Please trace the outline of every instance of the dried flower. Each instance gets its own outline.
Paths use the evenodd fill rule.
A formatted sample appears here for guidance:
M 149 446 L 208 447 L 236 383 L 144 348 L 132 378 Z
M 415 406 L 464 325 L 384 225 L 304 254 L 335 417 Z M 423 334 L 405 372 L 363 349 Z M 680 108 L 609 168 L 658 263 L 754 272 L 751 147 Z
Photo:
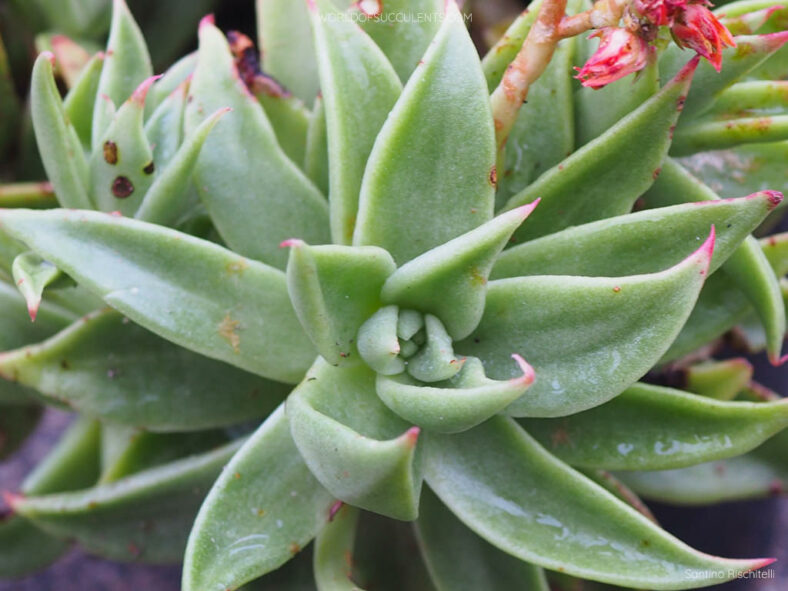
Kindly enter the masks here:
M 576 78 L 582 82 L 583 86 L 594 88 L 600 88 L 631 73 L 639 71 L 646 65 L 649 51 L 649 45 L 645 40 L 627 29 L 608 27 L 600 30 L 592 35 L 601 37 L 600 46 L 583 67 L 579 69 Z
M 677 43 L 681 46 L 689 47 L 708 60 L 715 68 L 719 72 L 721 68 L 722 58 L 722 49 L 726 46 L 734 47 L 736 44 L 731 34 L 721 22 L 704 6 L 697 4 L 690 4 L 677 17 L 671 29 Z

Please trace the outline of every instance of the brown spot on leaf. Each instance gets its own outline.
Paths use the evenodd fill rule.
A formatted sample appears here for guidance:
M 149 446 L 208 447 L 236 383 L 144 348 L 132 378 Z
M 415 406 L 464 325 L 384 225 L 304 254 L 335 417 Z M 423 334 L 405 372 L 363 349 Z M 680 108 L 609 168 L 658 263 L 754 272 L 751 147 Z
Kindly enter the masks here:
M 118 154 L 117 145 L 109 140 L 104 143 L 103 148 L 103 155 L 106 162 L 112 165 L 116 164 L 118 160 Z
M 496 166 L 493 166 L 490 171 L 489 178 L 489 180 L 491 184 L 494 188 L 497 187 L 498 179 L 497 170 Z
M 129 197 L 134 191 L 134 187 L 130 179 L 124 176 L 118 176 L 113 181 L 111 189 L 113 195 L 118 198 L 123 199 Z
M 240 337 L 238 333 L 240 326 L 240 322 L 231 318 L 230 314 L 228 312 L 219 325 L 219 335 L 228 342 L 236 353 L 240 353 Z
M 614 286 L 613 289 L 614 293 L 620 293 L 621 291 L 621 287 L 619 286 Z
M 301 550 L 301 549 L 300 545 L 295 542 L 294 542 L 290 544 L 289 548 L 290 554 L 294 555 L 298 554 Z
M 151 161 L 143 168 L 143 172 L 148 175 L 149 175 L 153 174 L 155 170 L 155 166 L 153 161 Z

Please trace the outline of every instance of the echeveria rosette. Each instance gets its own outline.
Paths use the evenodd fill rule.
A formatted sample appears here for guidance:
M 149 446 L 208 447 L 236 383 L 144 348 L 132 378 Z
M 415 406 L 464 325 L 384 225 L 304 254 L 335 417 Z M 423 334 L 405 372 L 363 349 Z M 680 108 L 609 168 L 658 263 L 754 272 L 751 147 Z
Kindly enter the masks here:
M 26 322 L 25 303 L 9 283 L 3 313 L 0 403 L 64 403 L 86 416 L 10 503 L 17 515 L 0 527 L 0 573 L 21 572 L 57 557 L 66 538 L 113 560 L 177 561 L 185 549 L 184 590 L 234 589 L 278 569 L 282 588 L 294 588 L 304 561 L 280 569 L 314 539 L 313 577 L 319 589 L 373 588 L 383 558 L 403 536 L 410 564 L 388 583 L 400 588 L 547 589 L 548 571 L 634 588 L 684 589 L 711 584 L 769 564 L 770 559 L 729 560 L 698 553 L 659 528 L 631 489 L 669 500 L 704 498 L 702 485 L 690 492 L 672 483 L 709 479 L 708 462 L 754 465 L 779 477 L 778 443 L 788 420 L 784 400 L 759 400 L 742 364 L 683 365 L 688 392 L 640 383 L 645 373 L 715 340 L 738 323 L 763 324 L 763 345 L 778 362 L 785 321 L 780 277 L 788 270 L 784 236 L 758 242 L 750 236 L 780 205 L 783 197 L 753 176 L 749 189 L 722 199 L 683 168 L 695 152 L 706 155 L 707 123 L 741 105 L 737 85 L 770 62 L 784 35 L 742 37 L 721 71 L 670 48 L 649 62 L 637 82 L 617 81 L 596 92 L 572 81 L 572 64 L 584 54 L 582 39 L 566 39 L 531 92 L 508 138 L 501 170 L 490 93 L 533 21 L 525 15 L 481 62 L 454 3 L 423 0 L 361 4 L 344 11 L 325 0 L 298 3 L 261 1 L 264 25 L 304 56 L 301 40 L 280 33 L 311 20 L 315 67 L 289 68 L 279 48 L 259 63 L 251 41 L 235 33 L 227 40 L 209 17 L 200 24 L 200 48 L 154 81 L 143 42 L 126 8 L 118 1 L 108 54 L 85 70 L 82 92 L 61 104 L 46 55 L 34 71 L 34 116 L 51 182 L 65 210 L 0 212 L 0 261 L 8 276 L 26 276 L 41 300 L 35 325 Z M 441 15 L 383 28 L 373 19 L 395 9 Z M 38 560 L 4 548 L 13 538 L 42 549 Z M 595 113 L 600 124 L 574 128 L 574 114 Z M 731 486 L 738 496 L 759 496 L 764 486 Z M 91 467 L 78 479 L 58 469 L 76 464 Z M 393 526 L 395 521 L 415 522 L 415 532 Z M 370 525 L 386 542 L 368 540 Z

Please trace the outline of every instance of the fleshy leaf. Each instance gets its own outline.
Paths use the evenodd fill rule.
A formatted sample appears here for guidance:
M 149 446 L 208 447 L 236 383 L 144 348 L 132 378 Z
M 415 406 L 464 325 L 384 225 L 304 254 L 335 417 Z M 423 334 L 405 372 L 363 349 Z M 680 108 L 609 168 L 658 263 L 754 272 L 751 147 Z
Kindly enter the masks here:
M 28 252 L 15 257 L 12 267 L 13 278 L 20 292 L 26 300 L 29 315 L 32 321 L 35 321 L 44 289 L 61 277 L 60 271 L 53 265 L 49 263 L 33 252 Z
M 554 419 L 521 419 L 522 426 L 538 441 L 560 459 L 574 466 L 615 470 L 654 470 L 678 468 L 747 453 L 788 425 L 788 400 L 774 403 L 723 402 L 667 388 L 637 383 L 606 404 L 571 416 Z
M 526 395 L 509 407 L 508 412 L 515 416 L 549 417 L 567 415 L 599 405 L 616 396 L 646 373 L 669 347 L 691 312 L 708 271 L 714 240 L 713 233 L 699 249 L 675 266 L 658 273 L 617 278 L 595 278 L 564 276 L 535 276 L 499 280 L 489 283 L 485 313 L 479 326 L 469 338 L 455 346 L 458 352 L 479 357 L 485 365 L 486 373 L 495 380 L 515 377 L 510 357 L 514 351 L 529 360 L 536 372 L 536 380 Z
M 156 563 L 171 563 L 181 560 L 190 527 L 204 496 L 225 465 L 241 445 L 235 442 L 209 453 L 193 456 L 141 472 L 115 482 L 79 491 L 17 498 L 12 504 L 13 510 L 53 535 L 75 540 L 90 552 L 116 561 L 138 561 Z
M 219 109 L 229 107 L 233 109 L 214 130 L 206 140 L 195 168 L 194 178 L 198 191 L 223 239 L 235 251 L 281 268 L 286 264 L 287 252 L 279 249 L 279 243 L 289 238 L 298 238 L 313 244 L 329 243 L 328 205 L 318 190 L 280 148 L 273 129 L 261 106 L 239 78 L 228 43 L 220 31 L 208 20 L 203 19 L 200 29 L 200 44 L 198 64 L 190 86 L 190 99 L 186 112 L 187 137 L 207 117 Z
M 625 472 L 617 475 L 629 486 L 643 496 L 671 504 L 688 505 L 699 505 L 770 497 L 788 490 L 788 431 L 783 431 L 752 452 L 734 458 L 673 470 L 646 472 Z
M 40 344 L 0 354 L 0 375 L 37 390 L 46 396 L 65 403 L 83 413 L 119 423 L 159 431 L 199 430 L 265 416 L 281 402 L 289 391 L 289 387 L 240 370 L 221 362 L 209 359 L 173 344 L 130 322 L 114 311 L 101 311 L 85 317 L 52 338 Z
M 319 358 L 302 383 L 293 392 L 285 404 L 293 438 L 304 460 L 318 481 L 337 498 L 352 505 L 402 520 L 413 520 L 417 517 L 421 478 L 414 463 L 419 428 L 408 429 L 408 425 L 389 411 L 375 395 L 375 374 L 364 365 L 335 368 Z
M 144 128 L 147 139 L 153 153 L 153 162 L 155 163 L 154 178 L 162 171 L 166 169 L 183 141 L 183 121 L 188 93 L 189 83 L 185 81 L 166 97 L 156 109 L 146 119 Z M 151 87 L 145 101 L 147 113 L 147 105 L 152 90 L 156 88 L 158 82 Z
M 229 109 L 221 109 L 201 123 L 180 147 L 166 167 L 155 180 L 146 193 L 143 200 L 135 214 L 135 218 L 163 225 L 173 225 L 186 208 L 188 203 L 191 176 L 201 150 L 208 136 L 221 117 L 227 113 Z
M 388 0 L 380 3 L 382 9 L 379 15 L 359 20 L 361 25 L 388 58 L 402 81 L 406 82 L 418 64 L 438 30 L 443 14 L 445 1 L 440 0 Z
M 105 132 L 99 138 L 99 147 L 95 149 L 90 160 L 91 186 L 92 199 L 100 211 L 119 211 L 125 215 L 133 215 L 153 182 L 155 169 L 152 151 L 143 127 L 144 106 L 146 94 L 156 78 L 147 78 L 120 107 Z
M 717 229 L 713 256 L 710 269 L 712 273 L 726 260 L 749 234 L 758 227 L 775 207 L 776 195 L 769 191 L 735 199 L 678 205 L 645 210 L 569 228 L 525 243 L 506 250 L 499 257 L 492 271 L 493 279 L 540 274 L 553 274 L 599 276 L 612 276 L 654 272 L 676 264 L 704 239 L 712 225 Z
M 389 277 L 383 286 L 381 297 L 384 303 L 433 314 L 442 320 L 449 334 L 455 339 L 467 337 L 477 325 L 483 313 L 487 280 L 496 258 L 506 245 L 515 229 L 527 218 L 538 202 L 498 216 L 477 228 L 429 251 L 404 264 Z
M 788 40 L 788 32 L 765 35 L 741 36 L 735 37 L 736 47 L 727 47 L 722 50 L 723 69 L 718 73 L 709 62 L 704 60 L 699 67 L 691 89 L 687 96 L 681 121 L 682 125 L 693 121 L 700 115 L 711 107 L 717 95 L 765 61 Z M 672 76 L 687 59 L 687 52 L 682 51 L 678 46 L 671 44 L 662 55 L 660 59 L 660 77 Z
M 326 116 L 328 145 L 331 222 L 332 237 L 335 244 L 351 244 L 358 211 L 359 193 L 365 168 L 375 140 L 389 113 L 401 94 L 402 86 L 397 74 L 384 54 L 373 41 L 358 25 L 336 9 L 329 0 L 312 0 L 310 9 Z
M 86 64 L 76 82 L 69 91 L 64 100 L 64 109 L 68 120 L 74 128 L 85 150 L 89 151 L 92 140 L 92 127 L 93 107 L 95 103 L 98 91 L 99 81 L 105 57 L 103 53 L 98 53 Z
M 497 416 L 483 425 L 459 435 L 429 435 L 426 439 L 424 458 L 425 476 L 430 487 L 459 519 L 484 539 L 517 558 L 548 568 L 581 577 L 627 586 L 654 589 L 685 589 L 723 581 L 774 562 L 768 559 L 726 560 L 695 551 L 659 528 L 635 510 L 549 454 L 510 419 Z
M 676 131 L 670 153 L 679 156 L 710 150 L 724 149 L 745 143 L 773 142 L 788 139 L 788 115 L 774 115 L 763 117 L 744 117 L 719 121 L 715 120 L 703 120 L 680 127 Z
M 322 97 L 317 97 L 310 118 L 307 134 L 307 139 L 304 169 L 308 176 L 316 185 L 325 196 L 329 194 L 329 174 L 328 151 L 325 105 Z
M 355 342 L 360 327 L 380 306 L 380 291 L 386 278 L 396 269 L 395 265 L 387 251 L 374 247 L 352 247 L 328 245 L 312 247 L 301 241 L 294 240 L 283 243 L 292 248 L 287 269 L 288 290 L 298 318 L 320 354 L 332 364 L 337 365 L 347 361 L 354 362 L 359 358 Z
M 549 591 L 544 572 L 540 569 L 499 550 L 467 528 L 426 486 L 422 494 L 421 504 L 423 509 L 417 522 L 419 544 L 426 561 L 431 578 L 439 590 L 474 589 L 489 591 L 509 591 L 516 589 L 531 591 Z
M 42 53 L 36 60 L 32 74 L 30 95 L 32 119 L 41 158 L 48 178 L 53 186 L 60 204 L 65 207 L 89 209 L 93 208 L 87 189 L 89 180 L 88 167 L 83 148 L 76 131 L 67 116 L 54 79 L 52 59 L 51 54 Z
M 786 330 L 786 315 L 778 280 L 768 261 L 754 238 L 748 237 L 725 263 L 724 270 L 736 280 L 737 284 L 744 292 L 755 308 L 768 335 L 768 349 L 770 358 L 774 363 L 779 360 L 783 340 Z M 674 160 L 669 158 L 664 161 L 663 173 L 645 196 L 646 202 L 650 205 L 672 204 L 677 201 L 694 202 L 720 199 L 712 190 L 696 179 Z M 773 201 L 775 206 L 781 202 L 782 195 L 772 192 Z
M 389 251 L 397 263 L 401 264 L 482 224 L 492 217 L 496 179 L 494 130 L 486 85 L 477 54 L 455 2 L 451 0 L 441 27 L 418 68 L 411 77 L 378 136 L 368 162 L 361 189 L 358 218 L 353 240 L 356 245 L 378 245 Z
M 416 353 L 408 359 L 406 367 L 408 373 L 417 380 L 429 383 L 439 382 L 450 379 L 462 369 L 463 361 L 455 357 L 452 340 L 442 323 L 437 317 L 429 314 L 424 316 L 426 341 Z
M 284 410 L 280 406 L 244 444 L 224 469 L 205 500 L 195 521 L 186 550 L 182 587 L 183 591 L 203 591 L 207 589 L 234 589 L 278 568 L 309 543 L 329 517 L 329 510 L 334 500 L 317 482 L 303 461 L 292 439 Z
M 302 330 L 289 301 L 284 273 L 260 263 L 242 257 L 215 244 L 154 225 L 96 212 L 1 210 L 0 226 L 75 279 L 83 286 L 140 325 L 181 346 L 269 378 L 285 382 L 298 382 L 316 355 L 309 340 Z
M 582 146 L 599 136 L 623 117 L 634 110 L 659 91 L 659 72 L 656 61 L 652 61 L 634 77 L 629 76 L 600 88 L 581 87 L 574 95 L 577 146 Z M 591 41 L 578 38 L 577 43 L 591 43 Z
M 686 390 L 718 400 L 729 401 L 734 399 L 750 382 L 753 376 L 753 367 L 745 358 L 738 358 L 721 361 L 709 361 L 690 366 L 684 370 Z
M 79 489 L 90 486 L 96 481 L 99 473 L 99 443 L 100 431 L 98 422 L 82 419 L 73 423 L 55 446 L 21 485 L 21 494 L 39 495 Z M 68 548 L 68 543 L 47 534 L 20 515 L 12 515 L 0 521 L 0 577 L 19 577 L 39 570 L 52 562 Z M 18 498 L 15 494 L 10 499 Z
M 157 81 L 150 90 L 146 102 L 146 120 L 150 118 L 160 106 L 169 96 L 190 79 L 197 64 L 198 56 L 195 51 L 186 55 L 174 63 Z
M 523 241 L 545 235 L 574 225 L 628 213 L 637 198 L 654 182 L 670 144 L 671 128 L 675 125 L 698 61 L 692 59 L 663 89 L 606 131 L 541 176 L 524 190 L 511 198 L 504 208 L 511 209 L 541 199 L 540 207 L 515 234 L 517 241 Z M 646 144 L 639 141 L 644 137 L 650 138 Z M 638 144 L 639 150 L 631 149 Z
M 353 581 L 353 555 L 359 512 L 357 508 L 342 504 L 337 512 L 333 514 L 329 521 L 316 537 L 313 564 L 315 582 L 319 590 L 328 591 L 363 591 Z
M 384 375 L 395 375 L 401 373 L 405 368 L 404 360 L 399 357 L 401 347 L 398 337 L 399 309 L 395 306 L 386 306 L 375 313 L 363 324 L 358 333 L 358 347 L 359 353 L 368 366 L 378 373 Z
M 124 0 L 113 0 L 113 11 L 108 43 L 103 66 L 98 86 L 98 95 L 107 97 L 111 104 L 117 106 L 127 100 L 142 82 L 153 75 L 150 56 L 143 36 Z M 101 100 L 95 102 L 92 127 L 92 148 L 101 151 L 101 140 L 111 122 Z
M 381 400 L 393 411 L 407 421 L 429 430 L 444 433 L 460 432 L 476 426 L 502 410 L 525 393 L 534 378 L 533 370 L 519 358 L 524 374 L 519 378 L 501 381 L 486 378 L 481 362 L 475 358 L 468 358 L 460 371 L 448 381 L 426 385 L 412 378 L 406 373 L 389 377 L 379 374 L 376 379 L 376 391 Z

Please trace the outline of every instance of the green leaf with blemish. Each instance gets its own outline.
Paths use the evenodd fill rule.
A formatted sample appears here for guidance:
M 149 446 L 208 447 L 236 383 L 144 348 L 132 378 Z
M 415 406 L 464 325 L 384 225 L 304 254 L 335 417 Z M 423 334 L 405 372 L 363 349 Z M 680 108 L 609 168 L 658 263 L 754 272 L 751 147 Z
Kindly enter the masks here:
M 299 320 L 320 354 L 332 364 L 353 363 L 359 359 L 356 343 L 357 334 L 362 324 L 381 307 L 380 292 L 385 280 L 396 268 L 391 256 L 384 250 L 374 247 L 353 247 L 329 245 L 313 247 L 300 241 L 289 241 L 291 251 L 287 269 L 288 292 Z
M 775 206 L 774 195 L 766 191 L 742 198 L 676 205 L 646 210 L 572 227 L 525 243 L 506 250 L 499 256 L 492 271 L 493 279 L 541 274 L 609 276 L 654 272 L 675 264 L 684 258 L 689 250 L 696 247 L 705 239 L 711 226 L 716 228 L 715 246 L 710 271 L 714 272 L 734 251 L 749 234 L 759 226 Z
M 74 540 L 91 553 L 117 561 L 135 561 L 162 564 L 180 561 L 194 517 L 206 493 L 223 468 L 240 446 L 240 442 L 234 442 L 214 451 L 189 457 L 161 466 L 149 469 L 108 484 L 101 484 L 89 489 L 63 493 L 28 496 L 19 499 L 12 505 L 15 511 L 52 535 Z
M 82 70 L 77 80 L 64 99 L 64 109 L 68 120 L 74 128 L 84 149 L 89 152 L 92 140 L 93 107 L 97 97 L 100 77 L 105 57 L 102 52 L 92 57 Z
M 351 244 L 359 205 L 359 192 L 368 158 L 380 130 L 402 91 L 402 85 L 390 62 L 370 37 L 354 22 L 347 18 L 328 0 L 317 0 L 310 10 L 321 83 L 321 93 L 324 101 L 327 130 L 329 170 L 329 187 L 332 239 L 337 244 Z
M 313 562 L 314 578 L 318 591 L 362 591 L 353 581 L 353 557 L 359 513 L 358 509 L 344 504 L 316 536 Z
M 298 238 L 313 244 L 329 243 L 328 205 L 318 190 L 280 148 L 273 129 L 261 106 L 239 79 L 227 41 L 216 27 L 205 21 L 201 25 L 198 63 L 190 88 L 190 99 L 186 111 L 187 137 L 206 118 L 220 108 L 233 108 L 206 141 L 195 168 L 194 178 L 199 192 L 221 236 L 235 251 L 281 268 L 286 264 L 287 252 L 280 249 L 279 244 L 288 238 Z
M 671 130 L 678 120 L 682 101 L 688 90 L 697 61 L 692 61 L 657 93 L 602 134 L 542 175 L 525 189 L 511 198 L 504 208 L 511 209 L 541 199 L 539 208 L 515 234 L 517 241 L 532 239 L 575 225 L 628 213 L 635 201 L 654 181 L 669 147 Z M 646 144 L 639 140 L 644 137 L 650 138 Z M 639 145 L 641 149 L 633 150 L 633 145 Z
M 697 153 L 708 150 L 718 150 L 737 146 L 744 143 L 774 142 L 788 139 L 788 115 L 780 114 L 776 115 L 757 117 L 746 117 L 724 120 L 699 120 L 677 129 L 671 149 L 671 153 L 678 156 Z
M 440 318 L 452 338 L 461 339 L 468 336 L 478 324 L 483 314 L 487 280 L 496 258 L 507 244 L 512 234 L 534 209 L 533 204 L 500 215 L 475 229 L 428 251 L 406 263 L 394 272 L 385 282 L 381 294 L 384 303 L 433 314 Z
M 734 456 L 748 452 L 788 426 L 788 400 L 768 403 L 734 402 L 719 401 L 672 389 L 637 383 L 606 404 L 571 416 L 553 419 L 521 419 L 521 425 L 538 441 L 560 459 L 574 466 L 615 470 L 650 470 L 673 469 Z
M 173 226 L 189 207 L 192 187 L 191 181 L 192 173 L 205 142 L 216 124 L 229 110 L 221 109 L 201 123 L 179 148 L 165 168 L 155 179 L 145 195 L 135 214 L 137 219 L 163 225 Z
M 293 438 L 304 460 L 318 481 L 338 499 L 356 506 L 401 520 L 411 520 L 417 517 L 421 478 L 416 462 L 418 429 L 408 429 L 409 425 L 388 410 L 375 395 L 375 374 L 364 365 L 336 368 L 319 358 L 306 377 L 287 400 L 286 410 Z
M 420 65 L 411 77 L 378 136 L 368 162 L 361 189 L 354 244 L 381 246 L 390 252 L 397 263 L 401 264 L 488 221 L 493 215 L 495 174 L 495 142 L 491 111 L 478 56 L 455 3 L 449 2 L 443 23 Z
M 768 349 L 771 360 L 779 359 L 782 344 L 786 329 L 786 316 L 778 279 L 754 237 L 748 237 L 734 253 L 729 257 L 724 266 L 725 272 L 735 279 L 739 288 L 745 293 L 755 309 L 768 335 Z M 675 160 L 669 158 L 664 161 L 663 172 L 645 196 L 646 202 L 651 206 L 686 202 L 712 201 L 720 199 L 712 190 L 690 174 Z M 782 200 L 782 196 L 772 193 L 772 200 L 775 207 Z
M 496 195 L 496 205 L 501 208 L 514 194 L 519 193 L 543 173 L 562 161 L 573 152 L 575 145 L 575 125 L 573 113 L 573 88 L 571 76 L 571 66 L 576 38 L 569 38 L 560 42 L 544 73 L 529 88 L 527 102 L 522 107 L 506 142 L 502 171 L 498 171 L 498 191 Z
M 278 381 L 297 382 L 313 361 L 315 353 L 309 340 L 302 330 L 290 303 L 284 273 L 260 263 L 242 257 L 215 244 L 155 225 L 96 212 L 1 210 L 0 226 L 68 274 L 93 293 L 140 325 L 183 347 Z
M 404 373 L 394 376 L 377 375 L 376 380 L 376 393 L 388 408 L 409 422 L 429 430 L 444 433 L 462 432 L 479 424 L 501 411 L 525 393 L 533 379 L 533 373 L 529 371 L 519 378 L 510 380 L 492 380 L 486 377 L 482 363 L 477 358 L 468 358 L 455 376 L 443 382 L 427 384 L 421 383 Z
M 150 56 L 143 36 L 124 0 L 113 0 L 113 9 L 112 20 L 104 63 L 98 85 L 98 96 L 105 95 L 111 104 L 118 106 L 128 99 L 139 85 L 153 74 Z M 93 112 L 92 135 L 92 148 L 101 151 L 101 140 L 111 122 L 101 100 L 97 100 Z
M 788 487 L 788 431 L 783 431 L 753 451 L 742 456 L 680 469 L 648 472 L 625 472 L 617 475 L 630 487 L 644 497 L 668 503 L 682 505 L 702 505 L 751 499 L 766 498 L 785 491 Z
M 421 498 L 422 511 L 417 522 L 419 546 L 425 558 L 430 575 L 438 591 L 453 591 L 459 589 L 475 589 L 489 591 L 509 591 L 516 589 L 531 591 L 550 591 L 542 569 L 515 558 L 490 544 L 467 527 L 447 508 L 429 488 L 425 487 Z
M 538 15 L 542 0 L 536 0 L 529 4 L 528 8 L 517 16 L 497 43 L 487 52 L 482 61 L 482 67 L 487 81 L 489 93 L 493 91 L 499 84 L 509 64 L 514 60 Z
M 382 10 L 379 15 L 361 20 L 360 25 L 382 50 L 389 60 L 402 81 L 406 82 L 418 65 L 420 60 L 437 32 L 444 12 L 444 0 L 387 0 L 381 3 Z
M 55 83 L 51 54 L 41 54 L 36 60 L 32 74 L 30 95 L 32 120 L 40 155 L 48 178 L 52 184 L 59 202 L 64 207 L 92 209 L 93 205 L 88 192 L 89 175 L 87 162 L 80 140 L 74 127 L 69 121 Z
M 534 276 L 499 280 L 489 283 L 485 313 L 478 328 L 470 337 L 455 347 L 457 352 L 481 358 L 488 376 L 497 380 L 517 376 L 517 366 L 510 358 L 513 352 L 522 355 L 535 369 L 537 378 L 526 394 L 510 406 L 507 412 L 515 416 L 551 417 L 569 415 L 601 404 L 619 394 L 650 370 L 674 340 L 691 312 L 705 279 L 713 247 L 711 235 L 700 249 L 675 266 L 658 273 L 617 278 L 599 278 L 568 276 Z
M 45 288 L 63 276 L 58 268 L 43 259 L 34 252 L 27 252 L 17 256 L 12 265 L 12 271 L 14 282 L 26 301 L 29 315 L 34 322 L 41 303 L 43 293 Z
M 97 422 L 85 419 L 78 419 L 69 428 L 55 446 L 25 479 L 20 488 L 22 494 L 39 495 L 79 489 L 93 485 L 99 475 L 99 461 L 100 429 Z M 0 577 L 20 577 L 41 569 L 58 558 L 68 547 L 67 543 L 48 534 L 19 514 L 0 520 Z
M 280 567 L 312 540 L 320 528 L 328 521 L 330 508 L 335 499 L 316 481 L 302 459 L 292 439 L 284 409 L 280 406 L 241 447 L 223 471 L 205 500 L 194 524 L 186 550 L 182 587 L 183 591 L 202 591 L 213 588 L 234 589 Z
M 120 211 L 122 215 L 132 216 L 138 208 L 154 179 L 155 165 L 152 149 L 145 133 L 143 120 L 145 98 L 153 79 L 149 78 L 142 83 L 120 107 L 103 135 L 99 136 L 99 144 L 90 158 L 91 190 L 92 200 L 100 211 Z
M 173 344 L 134 324 L 113 311 L 102 311 L 87 316 L 41 344 L 0 354 L 0 375 L 35 389 L 45 396 L 65 403 L 83 413 L 119 423 L 159 431 L 197 430 L 232 424 L 267 415 L 283 400 L 290 387 L 243 371 L 219 361 L 209 359 Z
M 576 576 L 627 586 L 654 589 L 685 589 L 705 585 L 710 580 L 721 582 L 768 563 L 763 560 L 731 560 L 714 557 L 691 549 L 605 490 L 550 455 L 511 419 L 496 417 L 479 427 L 458 435 L 429 435 L 425 440 L 424 459 L 425 476 L 429 486 L 460 520 L 482 538 L 515 557 L 552 570 L 560 570 Z
M 722 60 L 723 66 L 719 74 L 709 62 L 703 60 L 699 66 L 693 81 L 692 87 L 687 95 L 683 113 L 679 126 L 692 122 L 712 106 L 717 96 L 727 88 L 741 79 L 775 53 L 788 38 L 785 32 L 768 35 L 735 36 L 737 47 L 727 47 L 722 50 Z M 660 77 L 673 76 L 688 59 L 689 52 L 683 51 L 676 45 L 672 44 L 660 56 Z
M 387 306 L 380 309 L 367 320 L 359 330 L 357 346 L 360 355 L 368 366 L 378 373 L 384 375 L 393 375 L 401 373 L 405 368 L 404 360 L 399 357 L 401 347 L 398 337 L 398 327 L 400 312 L 397 306 Z

